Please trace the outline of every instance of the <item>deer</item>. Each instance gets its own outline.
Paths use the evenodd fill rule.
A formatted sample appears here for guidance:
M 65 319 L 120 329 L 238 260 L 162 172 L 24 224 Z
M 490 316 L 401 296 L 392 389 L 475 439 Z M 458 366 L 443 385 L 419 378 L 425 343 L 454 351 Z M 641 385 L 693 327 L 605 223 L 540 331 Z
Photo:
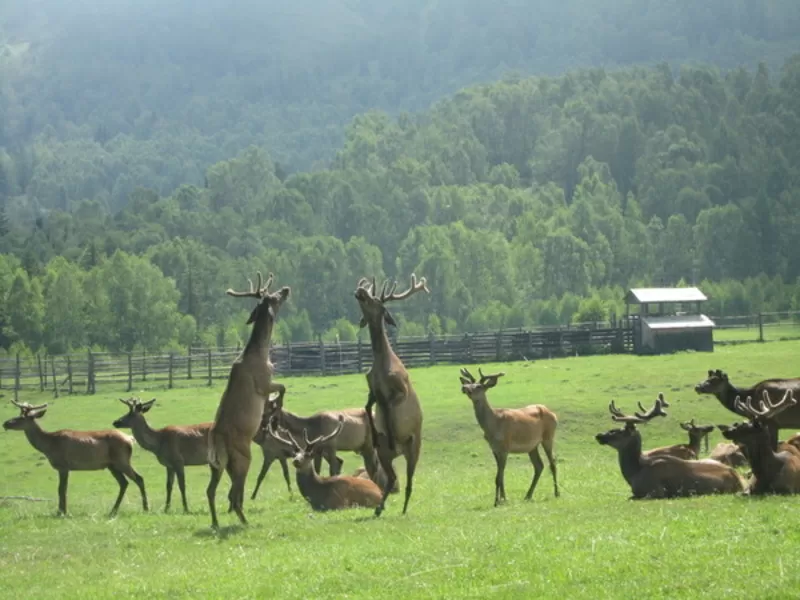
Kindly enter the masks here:
M 276 419 L 271 419 L 267 429 L 268 434 L 294 453 L 293 464 L 296 470 L 296 484 L 301 493 L 315 511 L 325 511 L 356 507 L 375 508 L 382 502 L 383 493 L 380 487 L 370 479 L 339 475 L 326 477 L 321 477 L 314 468 L 313 459 L 317 444 L 325 443 L 340 433 L 344 426 L 344 417 L 340 415 L 337 425 L 332 432 L 309 439 L 307 430 L 303 430 L 304 445 L 299 444 L 288 429 L 279 429 Z
M 386 325 L 396 326 L 396 322 L 386 307 L 386 303 L 403 300 L 422 291 L 429 293 L 424 276 L 417 282 L 416 275 L 412 273 L 410 288 L 396 295 L 397 281 L 390 286 L 387 280 L 378 294 L 375 279 L 360 278 L 354 293 L 362 314 L 359 324 L 360 328 L 368 327 L 373 357 L 372 365 L 366 374 L 369 393 L 365 409 L 373 444 L 376 449 L 379 463 L 386 474 L 386 481 L 381 502 L 375 509 L 375 517 L 380 516 L 385 508 L 386 499 L 396 484 L 397 478 L 393 465 L 394 459 L 402 452 L 406 463 L 406 476 L 405 495 L 402 514 L 406 514 L 413 487 L 413 479 L 421 449 L 422 409 L 416 392 L 404 364 L 392 349 L 386 331 Z
M 504 475 L 508 454 L 513 453 L 527 453 L 534 468 L 534 475 L 524 499 L 531 500 L 544 467 L 539 451 L 539 446 L 543 448 L 548 461 L 553 480 L 555 497 L 559 497 L 556 465 L 553 453 L 553 445 L 558 422 L 556 414 L 542 404 L 533 404 L 519 409 L 491 408 L 486 395 L 487 390 L 496 386 L 500 377 L 505 375 L 503 371 L 485 376 L 480 369 L 478 382 L 466 368 L 460 370 L 461 390 L 472 402 L 476 418 L 493 453 L 497 468 L 495 480 L 495 508 L 505 501 Z
M 667 416 L 661 398 L 657 398 L 652 408 L 646 412 L 635 412 L 633 416 L 624 415 L 611 400 L 608 409 L 614 422 L 624 423 L 624 427 L 597 434 L 595 438 L 599 444 L 611 446 L 617 450 L 621 472 L 632 491 L 631 499 L 658 498 L 671 498 L 698 495 L 738 493 L 744 490 L 744 481 L 734 468 L 712 460 L 685 460 L 670 455 L 649 457 L 643 455 L 641 450 L 642 444 L 641 435 L 635 426 L 646 423 L 658 416 Z
M 744 453 L 744 448 L 741 444 L 737 444 L 729 442 L 719 442 L 710 453 L 709 458 L 733 467 L 740 467 L 748 464 L 748 460 Z
M 735 424 L 731 426 L 717 425 L 723 436 L 731 441 L 745 445 L 753 476 L 748 488 L 749 495 L 776 494 L 793 494 L 800 493 L 800 453 L 794 445 L 784 443 L 777 453 L 772 446 L 772 433 L 769 428 L 774 427 L 775 419 L 780 413 L 789 410 L 798 403 L 791 389 L 787 389 L 779 402 L 773 403 L 767 390 L 763 390 L 759 409 L 752 405 L 753 396 L 748 396 L 743 403 L 740 398 L 735 399 L 737 412 L 746 414 L 749 422 Z
M 266 282 L 262 287 L 262 273 L 257 271 L 258 283 L 255 288 L 250 280 L 250 290 L 241 292 L 228 289 L 226 293 L 233 297 L 254 298 L 258 301 L 246 322 L 253 325 L 249 338 L 241 353 L 234 361 L 213 422 L 209 434 L 209 447 L 208 456 L 211 475 L 207 490 L 207 494 L 213 529 L 218 529 L 215 501 L 216 491 L 224 469 L 232 480 L 229 501 L 242 525 L 248 525 L 243 510 L 245 484 L 251 460 L 251 443 L 260 426 L 266 403 L 272 393 L 285 394 L 285 386 L 271 380 L 274 369 L 269 356 L 269 350 L 273 328 L 279 309 L 290 295 L 290 289 L 287 285 L 274 292 L 268 291 L 274 276 L 270 272 Z
M 291 458 L 291 454 L 280 442 L 269 436 L 266 430 L 266 423 L 262 423 L 262 427 L 260 427 L 253 440 L 261 449 L 263 454 L 263 461 L 262 466 L 256 481 L 256 484 L 251 496 L 251 500 L 255 500 L 260 487 L 272 464 L 277 459 L 281 466 L 282 472 L 289 494 L 292 494 L 291 480 L 288 467 L 288 459 Z
M 186 495 L 184 467 L 208 465 L 208 436 L 211 426 L 211 422 L 181 426 L 169 426 L 159 429 L 153 429 L 147 422 L 145 415 L 155 404 L 156 398 L 143 403 L 137 396 L 127 399 L 119 398 L 119 401 L 128 407 L 128 412 L 113 422 L 115 428 L 130 428 L 134 438 L 141 447 L 155 455 L 159 463 L 167 469 L 165 513 L 170 510 L 174 480 L 177 478 L 184 512 L 189 513 Z
M 689 444 L 678 444 L 652 449 L 644 452 L 644 456 L 670 455 L 687 460 L 694 460 L 698 458 L 700 454 L 701 441 L 705 440 L 705 451 L 708 452 L 708 435 L 715 429 L 714 425 L 701 426 L 696 424 L 692 418 L 689 422 L 679 422 L 680 427 L 688 433 L 689 439 Z
M 58 493 L 59 497 L 58 514 L 67 516 L 67 494 L 69 471 L 88 471 L 108 469 L 119 485 L 119 493 L 109 515 L 112 519 L 117 513 L 131 479 L 135 482 L 141 492 L 143 511 L 148 512 L 148 502 L 143 477 L 131 466 L 134 438 L 116 430 L 78 431 L 72 430 L 44 431 L 37 421 L 45 415 L 48 404 L 32 405 L 11 400 L 13 405 L 20 409 L 20 415 L 4 422 L 3 426 L 5 430 L 19 430 L 24 432 L 30 444 L 47 458 L 50 464 L 59 474 Z
M 768 393 L 773 402 L 778 402 L 787 390 L 792 390 L 794 395 L 800 395 L 800 378 L 780 379 L 776 378 L 763 380 L 747 388 L 739 388 L 730 383 L 728 375 L 724 372 L 719 369 L 715 370 L 708 370 L 708 378 L 694 386 L 697 394 L 709 394 L 715 396 L 720 403 L 730 411 L 747 418 L 748 415 L 737 412 L 736 396 L 745 398 L 749 396 L 754 398 L 761 397 L 764 391 Z M 790 428 L 800 428 L 800 406 L 795 405 L 784 412 L 780 412 L 776 419 L 774 426 L 769 428 L 772 436 L 772 448 L 777 449 L 779 429 Z M 740 402 L 739 407 L 744 405 Z

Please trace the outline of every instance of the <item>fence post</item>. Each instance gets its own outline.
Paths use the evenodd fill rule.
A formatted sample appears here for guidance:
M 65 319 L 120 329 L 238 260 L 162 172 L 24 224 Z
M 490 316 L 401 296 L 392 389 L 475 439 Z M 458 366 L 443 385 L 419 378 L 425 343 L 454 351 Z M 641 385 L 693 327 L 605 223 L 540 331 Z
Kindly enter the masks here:
M 357 373 L 361 373 L 363 369 L 362 354 L 362 339 L 360 335 L 358 335 L 357 340 Z
M 502 358 L 502 330 L 499 330 L 496 335 L 496 362 L 501 362 Z
M 68 386 L 68 392 L 71 396 L 73 393 L 73 374 L 71 360 L 71 356 L 67 354 L 67 364 Z
M 18 351 L 16 354 L 15 373 L 14 396 L 15 401 L 19 400 L 18 394 L 20 389 L 21 368 L 20 361 L 20 354 Z
M 55 362 L 55 357 L 50 356 L 51 364 L 52 376 L 54 395 L 55 399 L 59 397 L 59 392 L 57 378 Z
M 190 344 L 187 349 L 187 379 L 192 380 L 192 349 Z
M 94 366 L 94 362 L 93 357 L 91 350 L 87 350 L 87 394 L 93 393 Z
M 133 371 L 133 367 L 132 352 L 127 352 L 128 364 L 128 378 L 127 391 L 130 392 L 132 391 Z
M 211 387 L 212 385 L 212 358 L 211 349 L 209 348 L 207 349 L 208 367 L 208 386 Z
M 758 316 L 759 339 L 759 343 L 764 341 L 763 332 L 763 317 L 762 312 L 759 311 Z
M 325 345 L 322 339 L 322 335 L 318 336 L 319 341 L 320 355 L 321 366 L 321 370 L 323 377 L 326 373 L 326 356 Z
M 142 381 L 146 381 L 147 374 L 146 363 L 146 349 L 142 349 Z
M 44 380 L 42 366 L 41 356 L 37 351 L 37 360 L 38 372 L 40 383 L 40 392 L 44 392 Z
M 435 347 L 435 336 L 433 332 L 429 330 L 429 364 L 432 366 L 436 364 Z
M 292 350 L 291 343 L 288 339 L 286 342 L 286 351 L 287 359 L 286 372 L 290 374 L 292 373 Z
M 174 356 L 174 352 L 171 351 L 169 354 L 168 380 L 168 389 L 173 389 L 173 376 Z

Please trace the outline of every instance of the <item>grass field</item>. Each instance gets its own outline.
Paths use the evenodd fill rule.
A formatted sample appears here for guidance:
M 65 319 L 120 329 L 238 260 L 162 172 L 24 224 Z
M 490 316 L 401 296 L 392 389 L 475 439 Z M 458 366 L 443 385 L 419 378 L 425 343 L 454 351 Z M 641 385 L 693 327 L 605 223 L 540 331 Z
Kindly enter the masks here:
M 544 472 L 532 502 L 522 501 L 533 471 L 526 456 L 512 456 L 506 472 L 507 504 L 493 509 L 494 461 L 482 437 L 468 399 L 460 393 L 457 366 L 414 369 L 411 373 L 425 410 L 423 450 L 408 515 L 401 516 L 402 497 L 391 495 L 385 514 L 376 520 L 369 509 L 315 515 L 300 496 L 289 497 L 276 464 L 255 501 L 248 500 L 262 456 L 255 446 L 245 509 L 252 525 L 241 529 L 233 515 L 221 514 L 221 532 L 211 532 L 204 491 L 208 478 L 206 467 L 186 469 L 191 515 L 163 513 L 165 474 L 152 455 L 137 447 L 133 462 L 146 481 L 153 511 L 143 514 L 137 488 L 131 484 L 117 518 L 107 519 L 118 486 L 107 471 L 71 474 L 68 518 L 56 518 L 57 474 L 18 431 L 0 432 L 0 496 L 29 495 L 46 501 L 0 500 L 0 593 L 2 597 L 103 598 L 114 596 L 232 598 L 363 598 L 379 596 L 454 598 L 682 598 L 704 596 L 735 598 L 786 598 L 800 590 L 800 522 L 796 517 L 800 499 L 725 497 L 633 502 L 617 467 L 616 452 L 593 441 L 594 434 L 612 428 L 606 406 L 612 398 L 628 413 L 639 400 L 649 406 L 659 391 L 672 403 L 668 417 L 641 427 L 646 447 L 685 440 L 677 421 L 693 417 L 704 423 L 730 423 L 734 419 L 710 396 L 697 396 L 692 389 L 711 367 L 727 370 L 733 382 L 747 383 L 769 376 L 797 376 L 800 341 L 776 343 L 718 347 L 714 354 L 679 354 L 663 357 L 606 356 L 484 366 L 484 370 L 504 369 L 507 375 L 488 396 L 494 406 L 518 406 L 541 401 L 557 412 L 560 422 L 556 445 L 562 496 L 555 500 L 549 471 Z M 318 409 L 362 405 L 365 398 L 364 375 L 285 379 L 287 408 L 304 415 Z M 109 427 L 125 410 L 113 393 L 57 399 L 33 395 L 20 398 L 32 402 L 50 399 L 51 405 L 41 422 L 44 429 Z M 210 421 L 222 390 L 218 387 L 141 394 L 159 399 L 149 418 L 156 425 Z M 227 477 L 218 492 L 218 506 L 226 509 Z M 344 454 L 346 472 L 357 467 L 356 457 Z M 18 413 L 6 404 L 2 420 Z M 714 432 L 712 447 L 722 436 Z

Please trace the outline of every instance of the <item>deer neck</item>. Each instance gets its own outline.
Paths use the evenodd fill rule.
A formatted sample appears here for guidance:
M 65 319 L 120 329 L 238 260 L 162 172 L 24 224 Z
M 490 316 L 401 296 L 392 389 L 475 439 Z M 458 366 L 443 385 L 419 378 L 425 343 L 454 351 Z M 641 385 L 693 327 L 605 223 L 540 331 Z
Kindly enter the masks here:
M 753 388 L 738 388 L 729 382 L 727 382 L 722 392 L 717 392 L 714 395 L 722 405 L 730 411 L 740 415 L 743 414 L 736 410 L 735 405 L 735 400 L 738 395 L 743 402 L 746 397 L 753 395 Z
M 35 420 L 33 420 L 26 424 L 24 432 L 30 444 L 41 453 L 49 456 L 54 449 L 55 444 L 55 440 L 52 434 L 44 431 Z
M 263 358 L 265 362 L 269 362 L 269 348 L 274 324 L 274 320 L 265 308 L 254 323 L 249 339 L 243 350 L 243 355 L 257 355 Z
M 296 482 L 297 486 L 304 498 L 315 507 L 317 506 L 317 499 L 323 485 L 323 481 L 316 472 L 312 463 L 306 467 L 296 470 Z
M 372 352 L 376 363 L 381 360 L 387 362 L 394 354 L 389 341 L 383 318 L 376 323 L 370 322 L 368 323 Z
M 702 435 L 695 435 L 689 432 L 689 442 L 688 447 L 694 452 L 696 457 L 700 457 L 701 447 L 701 441 L 704 436 Z
M 744 442 L 753 472 L 757 479 L 769 480 L 774 473 L 782 466 L 782 463 L 771 447 L 768 438 L 760 438 L 750 437 Z
M 279 420 L 284 427 L 288 429 L 294 434 L 296 433 L 301 434 L 304 427 L 306 426 L 305 419 L 288 411 L 281 409 Z
M 151 428 L 143 415 L 137 413 L 133 419 L 131 426 L 132 433 L 137 443 L 146 450 L 155 453 L 158 448 L 160 439 L 159 432 Z
M 642 461 L 642 450 L 641 452 L 642 443 L 640 435 L 637 433 L 631 441 L 623 448 L 618 449 L 618 456 L 620 469 L 623 476 L 630 485 L 634 479 L 640 472 L 642 468 L 641 459 Z
M 494 410 L 488 402 L 488 400 L 485 395 L 472 403 L 476 418 L 476 419 L 483 430 L 487 432 L 492 431 L 497 418 Z

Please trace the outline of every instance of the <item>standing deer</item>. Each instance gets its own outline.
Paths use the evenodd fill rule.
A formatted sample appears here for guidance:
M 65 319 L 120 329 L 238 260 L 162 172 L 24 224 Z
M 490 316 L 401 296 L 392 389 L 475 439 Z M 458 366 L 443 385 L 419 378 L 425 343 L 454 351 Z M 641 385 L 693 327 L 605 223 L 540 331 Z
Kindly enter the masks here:
M 415 274 L 411 274 L 411 287 L 401 294 L 395 294 L 396 281 L 389 290 L 389 281 L 385 282 L 378 296 L 374 277 L 370 283 L 365 277 L 361 279 L 354 294 L 362 313 L 360 327 L 368 327 L 373 355 L 373 363 L 366 375 L 369 390 L 368 399 L 365 409 L 374 445 L 377 451 L 379 462 L 387 477 L 381 502 L 375 509 L 375 515 L 379 516 L 384 511 L 386 499 L 398 480 L 392 462 L 401 451 L 404 456 L 407 470 L 403 515 L 406 513 L 412 490 L 412 483 L 421 448 L 422 409 L 405 366 L 392 349 L 386 331 L 386 325 L 397 326 L 395 321 L 385 306 L 387 302 L 403 300 L 421 291 L 429 292 L 424 276 L 418 283 Z M 371 414 L 374 405 L 375 415 Z
M 728 375 L 720 370 L 708 370 L 708 378 L 696 385 L 694 390 L 699 394 L 710 394 L 716 397 L 721 404 L 730 411 L 745 417 L 749 418 L 749 415 L 741 413 L 737 408 L 736 400 L 737 396 L 743 398 L 749 397 L 760 398 L 766 390 L 773 402 L 779 401 L 783 396 L 786 390 L 792 390 L 795 395 L 800 396 L 800 378 L 776 379 L 763 380 L 748 388 L 739 388 L 730 383 Z M 772 448 L 777 449 L 779 429 L 790 428 L 800 428 L 800 405 L 795 405 L 775 416 L 774 427 L 770 427 L 772 438 Z M 740 402 L 739 406 L 744 406 Z
M 705 449 L 708 453 L 708 436 L 714 429 L 714 425 L 702 426 L 695 424 L 694 419 L 688 422 L 681 422 L 680 427 L 688 432 L 689 440 L 689 444 L 678 444 L 652 449 L 644 452 L 644 456 L 669 455 L 688 460 L 692 460 L 697 459 L 700 455 L 700 451 L 701 441 L 705 440 Z
M 213 528 L 218 528 L 215 501 L 216 492 L 223 470 L 227 471 L 231 481 L 229 500 L 241 523 L 247 524 L 243 509 L 245 483 L 251 460 L 251 442 L 259 429 L 266 403 L 271 393 L 276 392 L 283 396 L 286 387 L 272 381 L 273 367 L 269 357 L 269 348 L 274 324 L 278 311 L 290 294 L 290 288 L 286 285 L 276 292 L 270 293 L 268 289 L 274 278 L 271 272 L 262 288 L 262 276 L 258 271 L 258 285 L 254 288 L 250 281 L 250 291 L 238 292 L 228 289 L 227 294 L 234 297 L 256 298 L 258 302 L 249 317 L 247 324 L 253 324 L 250 337 L 243 350 L 232 365 L 226 388 L 222 395 L 209 435 L 209 451 L 208 455 L 211 475 L 207 493 Z
M 665 498 L 722 493 L 737 493 L 744 489 L 744 481 L 733 468 L 711 460 L 685 460 L 671 456 L 661 456 L 649 457 L 643 455 L 641 449 L 642 443 L 640 434 L 636 428 L 637 424 L 645 424 L 657 416 L 666 416 L 660 396 L 652 408 L 645 413 L 636 412 L 633 416 L 626 416 L 616 407 L 613 401 L 608 405 L 612 420 L 625 424 L 625 428 L 609 430 L 594 437 L 600 445 L 609 445 L 618 451 L 620 469 L 632 492 L 631 499 L 654 498 Z
M 800 453 L 794 445 L 784 443 L 779 451 L 775 451 L 771 444 L 772 434 L 770 430 L 778 414 L 795 406 L 797 402 L 791 390 L 786 390 L 781 401 L 772 403 L 766 389 L 762 394 L 763 399 L 758 409 L 752 405 L 752 397 L 748 397 L 743 403 L 738 397 L 735 401 L 737 412 L 746 413 L 749 423 L 738 423 L 731 426 L 719 425 L 718 427 L 726 439 L 745 445 L 753 475 L 748 492 L 755 495 L 770 493 L 779 494 L 793 494 L 800 493 Z
M 292 451 L 294 455 L 293 464 L 296 469 L 296 480 L 298 489 L 314 510 L 323 511 L 355 507 L 378 507 L 382 500 L 382 491 L 373 480 L 347 476 L 320 477 L 313 465 L 313 459 L 316 445 L 328 441 L 338 435 L 344 425 L 344 418 L 339 418 L 337 426 L 331 433 L 309 440 L 307 430 L 302 431 L 305 445 L 301 446 L 288 430 L 284 429 L 279 432 L 274 429 L 277 425 L 274 419 L 271 419 L 267 430 L 269 435 Z
M 499 377 L 504 376 L 504 372 L 488 375 L 484 375 L 479 367 L 480 381 L 476 380 L 466 368 L 462 368 L 460 380 L 462 384 L 461 390 L 472 402 L 476 418 L 493 453 L 497 466 L 495 482 L 495 506 L 506 500 L 504 485 L 504 474 L 508 453 L 527 453 L 534 468 L 534 475 L 530 486 L 525 496 L 525 500 L 531 499 L 544 467 L 539 451 L 539 445 L 543 447 L 548 460 L 553 480 L 555 497 L 559 497 L 556 463 L 553 454 L 553 445 L 558 422 L 556 414 L 543 405 L 535 404 L 518 409 L 495 409 L 490 406 L 485 391 L 496 386 Z
M 108 469 L 119 484 L 118 496 L 109 516 L 115 516 L 122 501 L 129 484 L 126 477 L 134 481 L 141 491 L 143 510 L 148 512 L 148 502 L 143 478 L 133 468 L 130 462 L 134 441 L 131 437 L 116 430 L 85 431 L 63 430 L 48 432 L 42 430 L 37 421 L 46 414 L 47 403 L 36 406 L 12 401 L 20 410 L 20 415 L 4 422 L 3 427 L 7 430 L 20 430 L 24 432 L 30 444 L 47 458 L 51 465 L 59 474 L 59 514 L 66 515 L 67 509 L 67 489 L 69 472 Z
M 127 413 L 112 423 L 116 428 L 130 428 L 137 443 L 146 450 L 155 454 L 158 461 L 167 470 L 165 511 L 169 512 L 174 481 L 177 476 L 184 512 L 189 512 L 186 496 L 184 466 L 208 465 L 208 436 L 211 426 L 211 422 L 193 425 L 177 426 L 169 426 L 159 429 L 151 428 L 144 415 L 151 409 L 156 401 L 155 397 L 143 404 L 139 398 L 134 397 L 129 399 L 118 399 L 129 408 Z
M 286 449 L 284 444 L 280 443 L 267 433 L 266 426 L 266 421 L 262 421 L 262 426 L 260 427 L 253 440 L 261 449 L 263 454 L 263 461 L 261 469 L 257 478 L 256 484 L 251 496 L 251 500 L 255 500 L 259 489 L 271 466 L 274 461 L 278 460 L 281 466 L 283 476 L 290 494 L 292 494 L 291 481 L 289 473 L 287 460 L 292 457 L 291 453 Z M 265 417 L 268 415 L 265 410 Z

